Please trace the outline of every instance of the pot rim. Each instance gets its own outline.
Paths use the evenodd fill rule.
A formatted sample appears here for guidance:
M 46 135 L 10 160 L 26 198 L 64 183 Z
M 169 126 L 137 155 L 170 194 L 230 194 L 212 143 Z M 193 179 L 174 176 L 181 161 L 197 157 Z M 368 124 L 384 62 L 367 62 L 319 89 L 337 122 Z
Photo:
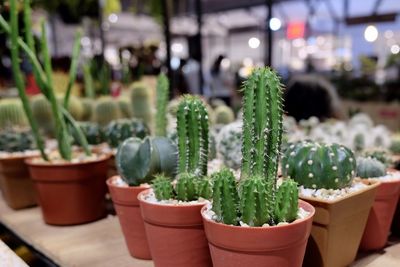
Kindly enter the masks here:
M 38 158 L 42 158 L 39 156 L 37 156 L 25 159 L 25 163 L 30 166 L 40 167 L 44 168 L 49 167 L 49 168 L 54 167 L 76 166 L 79 166 L 89 164 L 97 163 L 109 160 L 111 156 L 111 155 L 103 153 L 102 153 L 99 158 L 96 159 L 83 162 L 63 162 L 58 163 L 34 162 L 33 161 Z
M 115 175 L 110 177 L 106 180 L 106 184 L 111 187 L 121 189 L 139 189 L 143 188 L 150 189 L 150 185 L 144 186 L 146 185 L 133 186 L 129 186 L 128 184 L 127 188 L 125 185 L 124 187 L 113 184 L 113 183 L 111 182 L 121 176 L 119 175 Z
M 0 159 L 0 161 L 15 160 L 20 159 L 24 159 L 36 157 L 40 156 L 40 152 L 38 151 L 34 151 L 36 152 L 28 155 L 19 154 L 15 155 L 10 155 L 5 157 L 1 156 Z M 19 152 L 22 153 L 24 152 Z
M 147 201 L 144 199 L 144 195 L 149 193 L 152 189 L 151 186 L 150 188 L 143 191 L 139 193 L 137 197 L 139 201 L 144 203 L 148 205 L 151 205 L 159 207 L 179 208 L 183 208 L 199 206 L 203 206 L 207 204 L 208 202 L 208 200 L 203 201 L 205 202 L 194 203 L 190 203 L 184 202 L 178 205 L 174 204 L 164 203 L 156 203 Z
M 299 199 L 303 200 L 307 202 L 308 201 L 323 203 L 330 204 L 335 204 L 352 197 L 356 195 L 364 193 L 366 191 L 371 190 L 378 187 L 382 183 L 379 181 L 371 181 L 371 183 L 367 185 L 367 187 L 361 189 L 355 192 L 350 193 L 344 196 L 337 199 L 330 200 L 313 197 L 303 196 L 299 194 Z

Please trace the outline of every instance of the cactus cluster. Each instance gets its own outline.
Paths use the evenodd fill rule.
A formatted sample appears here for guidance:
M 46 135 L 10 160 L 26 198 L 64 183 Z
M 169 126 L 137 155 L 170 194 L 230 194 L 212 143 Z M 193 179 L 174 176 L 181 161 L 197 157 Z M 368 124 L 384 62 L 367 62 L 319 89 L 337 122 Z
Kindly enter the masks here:
M 148 128 L 152 126 L 152 118 L 153 114 L 152 107 L 150 89 L 145 84 L 138 82 L 132 84 L 130 95 L 131 102 L 132 108 L 132 114 L 134 118 L 140 119 L 148 124 Z
M 111 147 L 115 148 L 119 146 L 123 141 L 131 137 L 137 137 L 142 139 L 149 135 L 149 130 L 145 124 L 141 121 L 136 119 L 118 119 L 120 120 L 111 121 L 105 128 L 104 132 L 106 141 Z
M 94 110 L 94 121 L 101 125 L 101 126 L 105 126 L 112 121 L 120 118 L 120 112 L 118 104 L 112 97 L 108 96 L 104 96 L 97 99 L 96 104 Z
M 27 126 L 28 123 L 25 115 L 24 112 L 21 101 L 19 99 L 11 98 L 9 99 L 4 99 L 0 100 L 0 127 L 1 129 L 17 127 L 23 127 Z
M 293 179 L 299 184 L 307 188 L 320 189 L 320 188 L 331 189 L 338 189 L 346 187 L 350 185 L 355 175 L 356 161 L 352 151 L 344 146 L 337 144 L 327 144 L 308 141 L 302 141 L 290 145 L 282 158 L 282 172 L 283 176 Z
M 32 150 L 35 148 L 33 134 L 29 131 L 15 130 L 11 129 L 7 129 L 0 132 L 0 151 L 5 152 L 22 152 L 28 150 Z
M 358 157 L 357 160 L 357 176 L 361 178 L 374 178 L 381 177 L 386 175 L 386 168 L 384 164 L 378 160 L 374 158 L 370 157 Z
M 168 79 L 164 74 L 160 74 L 157 81 L 157 100 L 156 117 L 155 132 L 157 136 L 166 136 L 167 122 L 167 107 L 169 96 L 169 83 Z

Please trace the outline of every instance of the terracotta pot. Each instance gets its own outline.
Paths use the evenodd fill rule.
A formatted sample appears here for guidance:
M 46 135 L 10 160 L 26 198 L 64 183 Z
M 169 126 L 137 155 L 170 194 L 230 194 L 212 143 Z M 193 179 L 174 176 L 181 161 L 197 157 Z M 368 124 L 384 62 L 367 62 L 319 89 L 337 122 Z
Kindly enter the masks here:
M 70 163 L 52 164 L 35 162 L 33 159 L 26 160 L 32 178 L 34 183 L 44 220 L 47 224 L 60 225 L 72 225 L 90 222 L 101 218 L 106 215 L 105 202 L 105 196 L 107 189 L 105 182 L 107 178 L 107 173 L 109 156 L 104 156 L 99 159 L 94 161 L 79 163 Z
M 108 179 L 107 183 L 119 220 L 130 255 L 136 258 L 150 260 L 151 256 L 146 236 L 143 219 L 142 219 L 139 202 L 137 198 L 139 193 L 149 188 L 149 186 L 126 187 L 116 186 L 112 182 L 120 176 L 115 176 Z
M 392 222 L 400 194 L 400 180 L 396 181 L 383 181 L 378 188 L 376 194 L 374 203 L 369 215 L 367 223 L 362 239 L 360 246 L 360 250 L 375 250 L 382 249 L 386 244 L 388 239 L 390 227 Z
M 108 176 L 106 177 L 112 177 L 118 175 L 118 174 L 115 161 L 115 156 L 116 155 L 112 154 L 111 153 L 110 158 L 108 162 Z
M 298 205 L 310 213 L 308 217 L 286 225 L 267 227 L 244 227 L 228 225 L 217 223 L 205 217 L 204 214 L 206 207 L 202 209 L 204 226 L 209 245 L 214 267 L 240 267 L 244 266 L 259 267 L 300 267 L 302 264 L 307 242 L 311 230 L 312 220 L 315 210 L 311 205 L 301 200 Z
M 140 193 L 138 197 L 140 203 L 142 215 L 145 223 L 146 232 L 153 260 L 156 267 L 212 267 L 212 264 L 207 241 L 205 235 L 200 211 L 204 204 L 173 205 L 152 203 L 144 200 L 143 197 L 151 191 L 147 190 Z
M 315 214 L 310 238 L 308 242 L 305 256 L 303 266 L 308 267 L 342 267 L 347 266 L 354 261 L 356 256 L 365 227 L 371 207 L 375 198 L 375 194 L 379 183 L 375 183 L 357 192 L 340 199 L 331 201 L 305 197 L 300 197 L 315 207 Z
M 0 159 L 0 182 L 2 194 L 4 199 L 9 206 L 14 209 L 19 209 L 28 207 L 36 205 L 36 201 L 35 192 L 33 187 L 33 183 L 30 177 L 28 168 L 24 161 L 30 157 L 24 156 L 11 156 L 9 157 Z

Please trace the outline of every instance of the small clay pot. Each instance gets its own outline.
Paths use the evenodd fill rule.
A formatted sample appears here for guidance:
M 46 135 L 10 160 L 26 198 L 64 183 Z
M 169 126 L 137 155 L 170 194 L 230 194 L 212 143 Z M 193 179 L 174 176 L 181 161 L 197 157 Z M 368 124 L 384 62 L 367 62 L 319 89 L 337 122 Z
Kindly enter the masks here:
M 33 187 L 33 183 L 30 177 L 28 168 L 24 161 L 30 157 L 26 156 L 10 156 L 9 158 L 0 158 L 0 182 L 2 194 L 4 199 L 9 206 L 14 209 L 20 209 L 30 207 L 36 205 L 35 191 Z
M 96 160 L 79 163 L 59 163 L 55 164 L 35 161 L 34 159 L 28 159 L 25 161 L 29 168 L 30 174 L 34 184 L 44 220 L 47 224 L 58 225 L 72 225 L 85 223 L 97 220 L 106 216 L 105 196 L 107 189 L 106 184 L 109 156 L 103 156 Z
M 202 208 L 202 214 L 206 235 L 208 240 L 214 267 L 240 267 L 244 266 L 259 267 L 300 267 L 302 264 L 307 242 L 311 230 L 312 222 L 315 211 L 311 205 L 305 202 L 300 200 L 298 205 L 309 213 L 307 218 L 297 220 L 289 224 L 267 227 L 244 227 L 228 225 L 216 222 L 207 218 L 204 214 L 207 207 Z
M 108 179 L 107 183 L 118 217 L 130 255 L 133 257 L 141 259 L 150 260 L 151 258 L 150 250 L 148 244 L 143 220 L 141 215 L 140 204 L 137 197 L 139 193 L 149 188 L 149 186 L 122 187 L 116 185 L 112 182 L 120 176 L 115 176 Z
M 147 190 L 140 193 L 138 196 L 145 225 L 146 233 L 155 267 L 213 267 L 206 238 L 203 227 L 202 217 L 200 212 L 205 203 L 176 205 L 168 204 L 159 204 L 146 201 L 144 198 L 151 190 Z
M 360 249 L 365 251 L 370 250 L 378 250 L 383 248 L 386 244 L 388 239 L 390 227 L 392 222 L 400 194 L 400 180 L 395 181 L 382 181 L 378 188 L 372 208 L 369 214 L 368 219 L 360 245 Z

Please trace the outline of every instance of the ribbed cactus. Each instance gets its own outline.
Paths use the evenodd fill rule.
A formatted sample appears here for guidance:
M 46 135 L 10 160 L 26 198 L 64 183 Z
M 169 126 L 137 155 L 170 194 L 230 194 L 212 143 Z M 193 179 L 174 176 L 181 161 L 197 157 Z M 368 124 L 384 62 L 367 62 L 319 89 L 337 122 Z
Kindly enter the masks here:
M 207 168 L 209 145 L 209 136 L 208 113 L 202 100 L 195 96 L 186 95 L 182 99 L 178 107 L 177 120 L 177 125 L 179 156 L 178 169 L 179 173 L 192 173 L 201 176 L 207 176 Z
M 222 106 L 218 106 L 214 111 L 214 123 L 218 125 L 225 125 L 231 123 L 235 120 L 235 116 L 233 110 L 229 107 L 225 105 L 220 105 Z
M 293 221 L 297 218 L 298 206 L 298 187 L 297 183 L 290 179 L 285 179 L 278 189 L 276 193 L 275 202 L 275 222 L 289 222 Z
M 184 173 L 180 173 L 175 187 L 176 194 L 176 198 L 179 200 L 184 201 L 192 201 L 197 200 L 198 196 L 197 183 L 197 179 L 198 179 L 194 174 Z
M 212 174 L 213 186 L 212 209 L 216 216 L 216 221 L 231 225 L 237 225 L 239 220 L 238 215 L 238 211 L 239 201 L 235 178 L 232 172 L 228 169 L 222 169 L 221 171 L 216 173 Z
M 0 131 L 0 151 L 7 152 L 22 152 L 27 150 L 31 150 L 35 148 L 33 134 L 29 131 L 25 131 L 9 129 L 7 130 Z
M 302 185 L 307 188 L 313 188 L 338 189 L 346 187 L 351 184 L 355 174 L 356 164 L 356 160 L 351 150 L 339 144 L 327 144 L 308 141 L 304 141 L 289 145 L 289 147 L 282 158 L 282 173 L 284 177 L 292 178 L 300 185 Z
M 83 98 L 81 99 L 82 107 L 82 112 L 81 121 L 89 121 L 92 119 L 94 107 L 94 100 L 90 98 Z
M 369 157 L 358 157 L 357 160 L 357 176 L 363 178 L 374 178 L 381 177 L 386 175 L 386 168 L 384 164 L 376 159 Z
M 131 103 L 129 98 L 124 96 L 120 96 L 117 100 L 118 105 L 119 107 L 120 113 L 122 118 L 130 118 L 133 116 L 132 107 Z
M 134 118 L 140 119 L 144 122 L 151 128 L 152 124 L 152 107 L 150 89 L 144 83 L 137 82 L 132 85 L 130 91 L 131 89 L 130 95 L 132 107 L 132 113 Z
M 208 178 L 204 178 L 202 179 L 198 179 L 197 185 L 198 195 L 200 197 L 206 199 L 211 199 L 212 197 L 212 181 Z
M 103 130 L 97 123 L 93 122 L 79 122 L 78 124 L 87 140 L 88 144 L 93 145 L 97 145 L 103 143 L 105 139 Z M 72 136 L 75 144 L 79 144 L 79 139 L 76 132 L 74 128 L 72 128 L 71 131 Z
M 105 139 L 108 144 L 112 147 L 117 147 L 125 140 L 131 137 L 137 137 L 142 139 L 150 134 L 150 132 L 146 125 L 142 121 L 135 119 L 120 119 L 118 120 L 112 121 L 106 126 L 105 131 Z
M 156 113 L 156 117 L 155 132 L 157 136 L 166 136 L 167 118 L 167 107 L 169 96 L 169 82 L 167 76 L 163 74 L 160 74 L 157 81 L 157 98 Z
M 37 95 L 33 97 L 32 96 L 31 103 L 33 116 L 38 123 L 39 127 L 44 131 L 46 135 L 53 136 L 54 136 L 54 122 L 53 115 L 51 110 L 51 106 L 49 102 L 44 96 L 45 95 Z
M 156 197 L 158 201 L 164 200 L 168 200 L 174 197 L 174 191 L 173 186 L 170 179 L 164 175 L 162 174 L 158 174 L 160 175 L 155 175 L 155 178 L 153 182 L 152 187 L 154 191 Z
M 67 108 L 68 112 L 71 114 L 74 119 L 78 120 L 78 121 L 82 119 L 84 110 L 83 110 L 84 108 L 82 103 L 80 100 L 80 99 L 75 96 L 70 96 L 68 101 Z M 64 99 L 65 98 L 59 97 L 58 96 L 58 100 L 60 104 L 61 104 Z
M 23 127 L 27 126 L 28 123 L 24 112 L 22 104 L 20 100 L 12 98 L 13 99 L 4 99 L 0 100 L 0 129 L 10 128 L 17 127 Z
M 95 108 L 94 111 L 94 121 L 98 123 L 102 126 L 105 126 L 112 121 L 120 118 L 120 114 L 119 107 L 115 100 L 111 97 L 107 96 L 103 96 L 105 97 L 100 97 L 96 102 Z
M 365 158 L 366 156 L 366 158 L 370 157 L 375 159 L 379 161 L 385 165 L 385 166 L 389 166 L 393 163 L 391 158 L 391 154 L 388 150 L 380 148 L 371 148 L 373 149 L 368 149 L 363 151 L 361 156 Z

